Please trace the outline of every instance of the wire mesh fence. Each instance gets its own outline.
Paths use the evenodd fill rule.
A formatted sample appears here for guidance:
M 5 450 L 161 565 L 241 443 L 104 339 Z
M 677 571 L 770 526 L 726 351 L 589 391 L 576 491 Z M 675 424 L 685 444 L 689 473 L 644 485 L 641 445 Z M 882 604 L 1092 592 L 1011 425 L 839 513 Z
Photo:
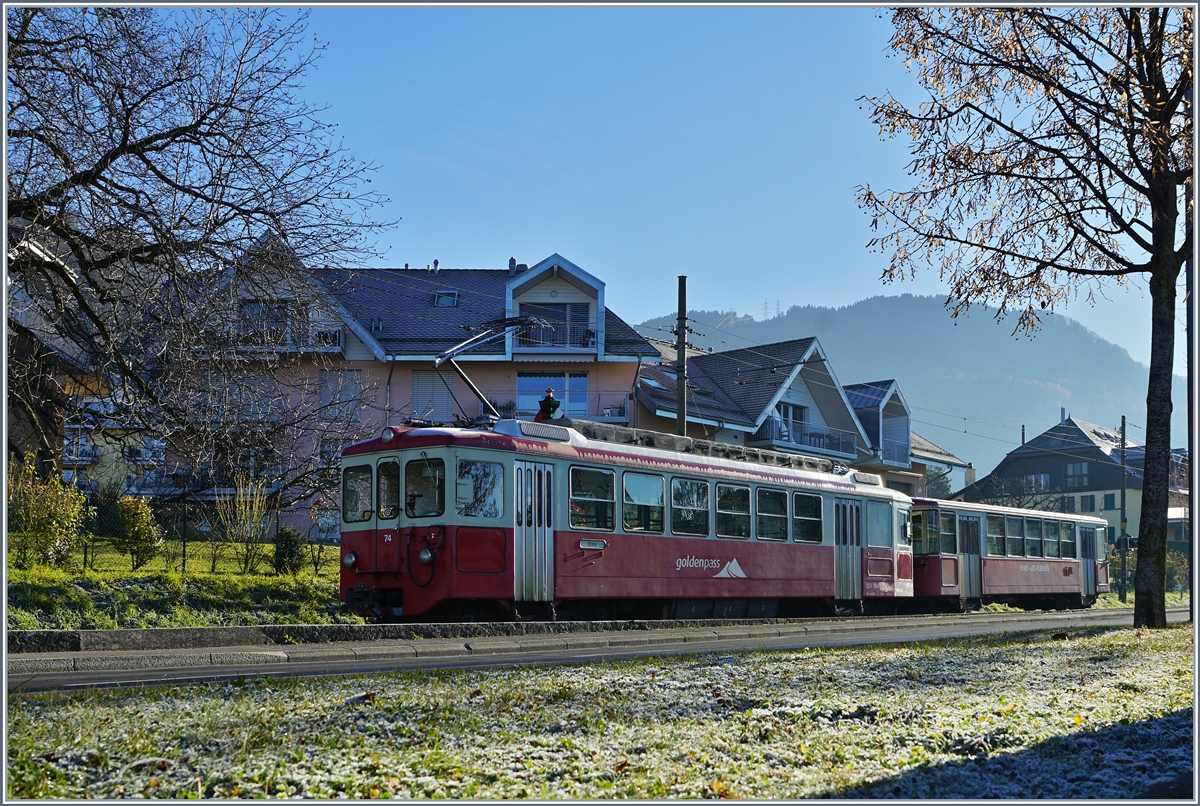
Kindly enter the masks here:
M 81 568 L 93 571 L 121 571 L 235 574 L 273 573 L 276 569 L 275 539 L 279 532 L 281 513 L 274 511 L 266 513 L 262 528 L 251 530 L 238 529 L 221 516 L 214 501 L 150 500 L 150 509 L 162 539 L 147 562 L 134 569 L 131 554 L 122 548 L 126 529 L 116 498 L 94 496 L 89 500 L 90 514 L 86 519 L 76 555 L 71 559 Z M 283 523 L 299 523 L 309 528 L 300 530 L 299 569 L 322 575 L 338 573 L 340 557 L 336 541 L 329 539 L 328 531 L 318 529 L 315 520 L 305 516 L 288 518 L 284 513 Z

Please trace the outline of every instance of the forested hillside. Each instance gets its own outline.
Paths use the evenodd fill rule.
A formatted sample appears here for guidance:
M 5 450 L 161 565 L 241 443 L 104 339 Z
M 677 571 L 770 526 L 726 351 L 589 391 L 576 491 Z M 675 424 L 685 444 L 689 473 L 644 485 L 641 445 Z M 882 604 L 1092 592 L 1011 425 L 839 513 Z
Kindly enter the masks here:
M 996 322 L 994 309 L 976 308 L 968 316 L 952 320 L 940 297 L 904 295 L 873 297 L 839 309 L 798 305 L 765 322 L 716 311 L 690 311 L 693 345 L 718 351 L 811 336 L 818 338 L 842 384 L 896 378 L 913 411 L 913 430 L 986 472 L 1019 443 L 1022 422 L 1031 438 L 1059 421 L 1061 406 L 1077 418 L 1103 426 L 1119 426 L 1122 413 L 1128 416 L 1130 439 L 1141 444 L 1144 420 L 1148 368 L 1132 359 L 1124 349 L 1105 340 L 1068 317 L 1050 314 L 1033 338 L 1012 335 L 1012 321 Z M 1186 380 L 1175 376 L 1172 445 L 1186 445 Z M 640 333 L 670 340 L 674 313 L 641 324 Z

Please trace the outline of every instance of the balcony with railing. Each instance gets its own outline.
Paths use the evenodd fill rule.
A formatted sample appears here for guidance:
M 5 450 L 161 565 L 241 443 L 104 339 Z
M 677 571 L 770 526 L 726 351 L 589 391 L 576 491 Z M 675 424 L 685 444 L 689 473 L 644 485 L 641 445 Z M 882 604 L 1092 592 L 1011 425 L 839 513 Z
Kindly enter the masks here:
M 543 350 L 596 350 L 596 326 L 593 320 L 580 323 L 560 321 L 547 321 L 546 325 L 535 325 L 518 332 L 511 349 L 524 351 Z
M 600 391 L 580 390 L 568 390 L 559 397 L 561 415 L 566 418 L 621 424 L 627 423 L 629 419 L 630 395 L 629 390 Z M 526 392 L 509 389 L 505 390 L 483 390 L 485 395 L 502 417 L 526 420 L 533 420 L 539 409 L 539 403 L 545 392 Z M 478 411 L 481 415 L 485 413 L 481 404 Z
M 910 444 L 906 441 L 882 439 L 882 459 L 884 463 L 889 464 L 907 467 L 911 465 L 910 454 Z
M 127 446 L 123 448 L 123 455 L 126 461 L 131 464 L 146 465 L 155 465 L 165 463 L 166 453 L 165 445 L 148 443 L 142 446 Z
M 793 424 L 790 428 L 777 418 L 769 418 L 747 442 L 749 446 L 766 447 L 788 451 L 805 452 L 814 452 L 821 455 L 832 455 L 841 458 L 855 459 L 857 454 L 857 435 L 850 431 L 824 426 L 817 426 L 806 424 Z
M 63 465 L 89 465 L 95 463 L 100 455 L 96 446 L 76 441 L 69 440 L 63 443 Z

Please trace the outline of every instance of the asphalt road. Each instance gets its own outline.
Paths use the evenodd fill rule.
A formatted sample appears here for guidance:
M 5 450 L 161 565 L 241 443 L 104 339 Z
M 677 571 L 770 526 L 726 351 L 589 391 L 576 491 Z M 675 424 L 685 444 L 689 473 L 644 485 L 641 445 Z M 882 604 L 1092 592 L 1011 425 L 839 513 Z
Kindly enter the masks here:
M 7 691 L 26 692 L 121 686 L 174 684 L 270 675 L 276 677 L 364 674 L 414 669 L 444 669 L 575 663 L 621 658 L 881 643 L 899 643 L 983 634 L 1049 629 L 1062 630 L 1132 625 L 1132 609 L 1095 609 L 1057 613 L 984 613 L 863 619 L 836 619 L 756 626 L 710 626 L 681 629 L 567 633 L 550 636 L 388 641 L 208 648 L 200 650 L 157 650 L 112 652 L 36 653 L 8 655 Z M 1186 607 L 1168 610 L 1168 621 L 1179 622 L 1187 620 Z

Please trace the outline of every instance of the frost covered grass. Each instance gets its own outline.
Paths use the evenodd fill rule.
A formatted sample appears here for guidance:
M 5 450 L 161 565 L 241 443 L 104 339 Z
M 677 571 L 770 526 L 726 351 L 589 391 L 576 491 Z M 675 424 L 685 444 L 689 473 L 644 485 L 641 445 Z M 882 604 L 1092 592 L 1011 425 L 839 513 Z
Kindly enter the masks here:
M 256 679 L 226 683 L 9 697 L 8 797 L 365 797 L 444 798 L 895 797 L 1124 798 L 1192 769 L 1193 645 L 1190 628 L 1159 630 L 1114 629 L 1043 632 L 918 644 L 683 656 L 533 668 L 412 672 L 325 679 Z
M 338 579 L 336 574 L 317 576 L 305 572 L 296 576 L 267 574 L 255 575 L 90 572 L 78 574 L 48 569 L 9 570 L 7 593 L 7 624 L 9 629 L 101 629 L 286 624 L 362 623 L 362 619 L 345 611 L 338 598 Z

